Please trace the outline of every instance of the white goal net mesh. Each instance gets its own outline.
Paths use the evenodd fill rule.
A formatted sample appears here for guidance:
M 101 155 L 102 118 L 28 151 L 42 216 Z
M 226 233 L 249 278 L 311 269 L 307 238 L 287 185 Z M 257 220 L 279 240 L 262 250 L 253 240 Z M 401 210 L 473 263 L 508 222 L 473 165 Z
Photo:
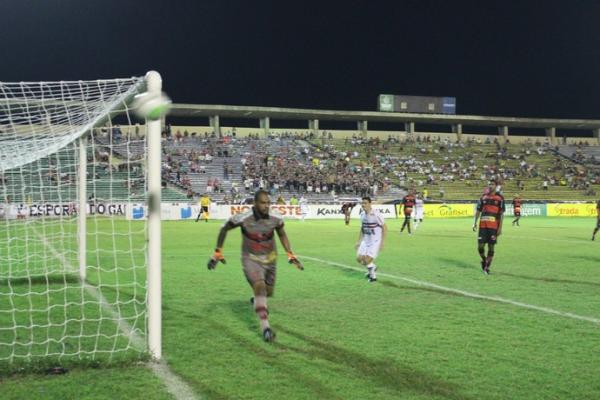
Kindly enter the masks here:
M 136 358 L 145 355 L 146 319 L 146 224 L 144 220 L 125 219 L 125 215 L 144 201 L 146 189 L 146 128 L 130 118 L 128 105 L 133 96 L 146 89 L 143 78 L 109 80 L 60 82 L 0 83 L 0 369 L 12 370 L 25 364 L 44 366 L 86 361 L 94 362 Z M 78 215 L 86 215 L 85 281 L 80 279 Z M 81 163 L 85 164 L 85 183 L 78 171 Z M 80 210 L 79 201 L 84 196 L 87 210 Z

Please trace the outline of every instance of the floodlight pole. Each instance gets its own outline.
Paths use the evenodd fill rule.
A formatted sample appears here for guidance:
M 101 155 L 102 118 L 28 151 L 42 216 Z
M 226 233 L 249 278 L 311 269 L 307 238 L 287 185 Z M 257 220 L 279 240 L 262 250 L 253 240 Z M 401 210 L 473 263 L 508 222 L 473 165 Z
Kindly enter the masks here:
M 147 199 L 148 213 L 148 293 L 147 297 L 148 307 L 148 343 L 149 351 L 154 359 L 160 360 L 162 355 L 161 343 L 162 325 L 161 282 L 161 119 L 157 120 L 146 120 L 146 131 L 148 154 L 148 195 Z M 151 71 L 146 74 L 147 93 L 162 93 L 162 80 L 160 74 L 155 71 Z

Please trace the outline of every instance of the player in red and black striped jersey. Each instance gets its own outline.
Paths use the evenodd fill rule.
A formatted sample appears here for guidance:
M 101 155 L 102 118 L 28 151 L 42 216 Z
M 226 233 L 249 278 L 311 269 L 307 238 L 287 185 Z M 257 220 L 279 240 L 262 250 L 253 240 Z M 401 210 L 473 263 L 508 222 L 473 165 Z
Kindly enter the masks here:
M 516 217 L 512 222 L 512 226 L 520 226 L 519 222 L 521 215 L 521 208 L 522 200 L 518 194 L 513 198 L 513 199 L 512 203 L 514 212 L 514 216 Z
M 476 231 L 477 222 L 479 218 L 478 252 L 481 258 L 481 265 L 482 271 L 486 274 L 490 274 L 490 268 L 494 255 L 495 245 L 497 242 L 497 237 L 501 235 L 503 216 L 505 209 L 505 202 L 503 197 L 500 193 L 500 186 L 493 182 L 490 186 L 489 193 L 483 195 L 478 202 L 472 231 Z M 485 244 L 488 244 L 488 252 L 486 257 L 485 250 Z
M 598 200 L 596 204 L 597 218 L 597 223 L 595 228 L 593 232 L 592 241 L 596 240 L 595 239 L 595 236 L 598 231 L 599 229 L 600 231 L 600 200 Z
M 413 191 L 411 190 L 402 200 L 401 202 L 405 220 L 404 221 L 400 233 L 404 232 L 405 226 L 408 230 L 408 234 L 411 235 L 411 228 L 410 224 L 412 212 L 414 207 L 416 203 L 416 199 Z
M 345 223 L 345 225 L 349 225 L 350 220 L 350 216 L 353 208 L 357 205 L 357 202 L 344 202 L 342 206 L 341 210 L 344 215 Z

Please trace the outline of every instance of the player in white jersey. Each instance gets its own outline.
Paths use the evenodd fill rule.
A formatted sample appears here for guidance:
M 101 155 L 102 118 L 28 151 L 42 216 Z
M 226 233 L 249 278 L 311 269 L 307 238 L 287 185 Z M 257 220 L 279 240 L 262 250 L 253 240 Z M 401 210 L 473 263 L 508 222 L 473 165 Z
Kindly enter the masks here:
M 301 217 L 302 222 L 304 222 L 305 219 L 309 212 L 309 209 L 308 200 L 303 196 L 302 195 L 299 201 L 299 202 Z
M 417 194 L 415 202 L 415 209 L 414 207 L 413 212 L 414 230 L 416 231 L 418 227 L 419 223 L 423 223 L 424 207 L 424 202 L 421 195 Z
M 368 269 L 366 276 L 371 283 L 377 281 L 376 272 L 377 268 L 374 261 L 383 247 L 387 231 L 387 227 L 383 217 L 378 211 L 372 208 L 370 197 L 362 197 L 362 208 L 364 212 L 361 215 L 361 228 L 356 246 L 357 250 L 357 261 Z

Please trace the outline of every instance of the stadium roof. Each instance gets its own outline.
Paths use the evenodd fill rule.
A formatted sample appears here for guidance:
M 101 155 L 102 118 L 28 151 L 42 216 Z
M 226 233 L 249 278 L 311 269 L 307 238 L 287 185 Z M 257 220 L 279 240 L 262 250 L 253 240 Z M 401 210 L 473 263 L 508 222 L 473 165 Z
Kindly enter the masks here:
M 177 117 L 204 117 L 217 116 L 227 118 L 258 119 L 268 117 L 272 119 L 289 120 L 319 120 L 342 121 L 394 122 L 399 123 L 409 122 L 431 124 L 455 125 L 457 124 L 477 126 L 499 126 L 531 128 L 584 129 L 600 129 L 600 120 L 572 119 L 526 118 L 491 116 L 401 113 L 366 111 L 350 111 L 305 109 L 270 107 L 218 105 L 192 104 L 173 104 L 170 115 Z

